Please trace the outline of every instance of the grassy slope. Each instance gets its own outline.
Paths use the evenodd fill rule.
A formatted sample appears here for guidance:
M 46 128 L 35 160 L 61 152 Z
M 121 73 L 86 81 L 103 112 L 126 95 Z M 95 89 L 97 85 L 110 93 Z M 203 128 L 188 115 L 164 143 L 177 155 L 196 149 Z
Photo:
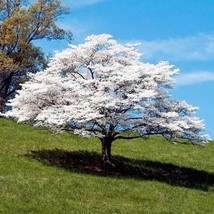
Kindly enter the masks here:
M 214 213 L 214 144 L 210 144 L 204 148 L 195 147 L 190 145 L 172 145 L 159 138 L 153 138 L 146 141 L 141 140 L 125 141 L 119 141 L 114 143 L 113 148 L 113 153 L 116 161 L 120 164 L 124 162 L 125 171 L 119 174 L 119 177 L 104 177 L 90 174 L 90 170 L 85 170 L 82 164 L 80 169 L 69 167 L 68 159 L 70 160 L 74 151 L 85 150 L 92 152 L 100 152 L 100 146 L 98 140 L 94 139 L 85 139 L 75 136 L 71 136 L 66 133 L 56 136 L 45 130 L 39 130 L 27 125 L 22 125 L 6 120 L 0 120 L 0 213 L 55 213 L 103 213 L 149 213 L 153 214 L 158 213 L 206 213 L 204 214 Z M 79 153 L 80 162 L 91 161 L 91 153 Z M 35 160 L 32 156 L 35 152 L 41 161 Z M 124 174 L 127 167 L 128 173 Z M 39 152 L 43 151 L 43 157 Z M 98 154 L 93 155 L 99 158 Z M 85 158 L 83 161 L 81 154 Z M 67 157 L 70 153 L 71 157 Z

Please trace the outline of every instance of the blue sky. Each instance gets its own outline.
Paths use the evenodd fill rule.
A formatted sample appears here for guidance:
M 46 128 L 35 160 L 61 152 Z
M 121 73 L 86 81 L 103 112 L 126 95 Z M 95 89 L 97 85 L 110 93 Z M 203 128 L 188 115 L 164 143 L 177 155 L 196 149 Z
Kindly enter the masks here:
M 131 42 L 139 42 L 142 44 L 139 48 L 144 55 L 142 60 L 146 62 L 156 63 L 162 60 L 166 60 L 180 69 L 180 74 L 176 77 L 177 81 L 176 88 L 170 91 L 174 98 L 180 100 L 186 100 L 188 103 L 199 107 L 199 111 L 197 112 L 197 116 L 205 120 L 206 127 L 206 131 L 214 140 L 214 37 L 214 0 L 62 0 L 63 4 L 69 6 L 71 10 L 70 14 L 65 16 L 58 21 L 59 25 L 64 28 L 72 31 L 74 35 L 74 44 L 83 43 L 85 37 L 92 34 L 96 34 L 107 33 L 113 35 L 114 39 L 122 43 Z M 61 50 L 67 47 L 67 41 L 56 41 L 58 42 L 41 43 L 45 51 L 51 53 L 55 50 Z

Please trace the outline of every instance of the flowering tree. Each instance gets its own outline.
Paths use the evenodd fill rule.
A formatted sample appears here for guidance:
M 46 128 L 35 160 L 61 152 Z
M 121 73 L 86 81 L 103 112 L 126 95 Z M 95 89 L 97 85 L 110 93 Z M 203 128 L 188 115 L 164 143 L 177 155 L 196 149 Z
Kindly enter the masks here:
M 4 112 L 7 107 L 5 106 L 6 102 L 14 96 L 16 90 L 20 89 L 20 84 L 26 80 L 26 74 L 36 72 L 46 67 L 46 58 L 40 47 L 36 46 L 34 41 L 45 39 L 51 40 L 66 39 L 71 41 L 72 37 L 72 33 L 57 26 L 57 19 L 64 14 L 68 14 L 68 8 L 62 5 L 61 0 L 0 0 L 0 112 Z
M 74 133 L 87 137 L 95 136 L 100 139 L 102 147 L 102 157 L 104 162 L 110 162 L 112 142 L 118 139 L 131 139 L 153 134 L 159 134 L 169 139 L 174 139 L 183 137 L 195 142 L 199 142 L 203 143 L 207 142 L 207 138 L 198 133 L 205 128 L 199 119 L 191 117 L 197 108 L 191 106 L 186 103 L 172 100 L 168 94 L 167 89 L 173 88 L 175 80 L 171 77 L 179 72 L 166 62 L 161 62 L 157 64 L 144 63 L 140 61 L 141 54 L 136 50 L 135 45 L 128 44 L 122 45 L 118 43 L 109 35 L 105 34 L 97 36 L 93 35 L 86 38 L 86 42 L 77 46 L 73 45 L 60 53 L 56 53 L 55 57 L 51 60 L 47 69 L 42 72 L 31 74 L 29 81 L 22 85 L 22 90 L 18 91 L 17 95 L 11 102 L 12 110 L 6 113 L 7 116 L 11 116 L 17 118 L 19 122 L 27 121 L 39 126 L 47 127 L 55 131 L 68 130 L 74 130 Z M 128 136 L 127 133 L 133 133 Z

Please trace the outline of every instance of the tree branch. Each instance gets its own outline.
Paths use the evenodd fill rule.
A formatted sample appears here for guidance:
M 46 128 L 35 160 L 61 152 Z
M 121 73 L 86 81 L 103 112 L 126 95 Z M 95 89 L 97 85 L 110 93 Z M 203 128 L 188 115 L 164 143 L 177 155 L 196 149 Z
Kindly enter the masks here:
M 128 140 L 140 138 L 146 138 L 144 137 L 151 135 L 149 134 L 144 134 L 144 135 L 130 136 L 119 136 L 115 137 L 115 140 L 122 139 L 127 139 Z
M 87 67 L 90 72 L 92 80 L 93 78 L 94 80 L 94 73 L 90 67 Z

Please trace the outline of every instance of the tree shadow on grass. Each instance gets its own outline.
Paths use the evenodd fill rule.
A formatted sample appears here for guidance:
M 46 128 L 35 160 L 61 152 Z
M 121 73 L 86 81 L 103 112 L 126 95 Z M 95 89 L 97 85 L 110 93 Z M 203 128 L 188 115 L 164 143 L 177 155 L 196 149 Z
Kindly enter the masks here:
M 139 160 L 131 159 L 119 156 L 113 156 L 113 161 L 116 167 L 108 166 L 106 172 L 108 173 L 104 174 L 109 177 L 126 178 L 131 178 L 144 180 L 164 182 L 173 186 L 179 186 L 188 188 L 193 189 L 197 189 L 205 191 L 214 191 L 214 174 L 208 172 L 186 167 L 180 167 L 176 165 L 168 163 L 162 163 L 157 161 L 145 160 Z M 103 165 L 101 159 L 101 157 L 98 153 L 85 151 L 68 151 L 57 149 L 53 150 L 47 150 L 31 151 L 31 153 L 26 155 L 29 158 L 35 159 L 41 162 L 46 165 L 50 166 L 54 166 L 62 168 L 75 172 L 94 175 L 99 176 L 103 176 Z

